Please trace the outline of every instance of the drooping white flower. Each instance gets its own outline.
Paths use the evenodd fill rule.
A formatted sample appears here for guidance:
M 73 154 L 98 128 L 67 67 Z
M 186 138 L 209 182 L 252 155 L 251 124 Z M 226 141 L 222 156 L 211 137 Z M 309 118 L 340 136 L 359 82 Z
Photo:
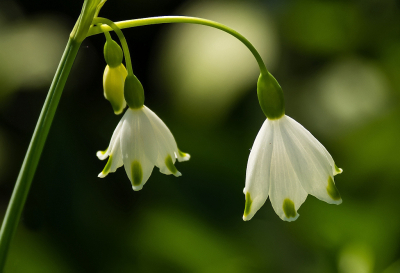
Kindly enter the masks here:
M 98 177 L 105 177 L 108 173 L 117 171 L 115 170 L 123 165 L 135 191 L 140 190 L 150 177 L 154 166 L 158 167 L 163 174 L 172 174 L 179 177 L 181 174 L 174 165 L 177 158 L 179 162 L 189 160 L 190 155 L 179 150 L 171 132 L 159 117 L 145 106 L 136 109 L 128 108 L 115 130 L 112 136 L 108 149 L 104 151 L 97 152 L 98 158 L 102 160 L 109 158 L 105 167 Z
M 244 190 L 246 202 L 243 220 L 250 220 L 261 207 L 269 197 L 276 213 L 284 221 L 295 221 L 299 215 L 297 211 L 306 198 L 310 194 L 325 202 L 332 204 L 340 204 L 342 200 L 334 182 L 334 176 L 342 172 L 335 164 L 331 156 L 321 143 L 307 130 L 300 123 L 285 115 L 278 119 L 266 119 L 255 140 L 249 158 L 246 173 L 246 184 Z

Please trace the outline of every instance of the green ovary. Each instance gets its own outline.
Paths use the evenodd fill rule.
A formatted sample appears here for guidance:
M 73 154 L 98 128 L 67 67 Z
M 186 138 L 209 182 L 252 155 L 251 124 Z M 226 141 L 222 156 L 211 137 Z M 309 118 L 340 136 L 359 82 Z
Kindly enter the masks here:
M 328 179 L 328 183 L 327 190 L 328 194 L 333 200 L 338 201 L 336 200 L 341 200 L 341 197 L 339 191 L 338 191 L 332 178 L 333 177 L 329 177 Z
M 296 212 L 294 204 L 294 202 L 288 198 L 286 198 L 283 203 L 283 210 L 287 218 L 295 217 L 296 216 Z
M 172 174 L 176 174 L 178 171 L 175 166 L 170 155 L 168 155 L 165 160 L 165 164 L 168 169 Z
M 143 173 L 141 165 L 139 161 L 133 161 L 132 164 L 131 169 L 132 181 L 132 185 L 134 186 L 138 186 L 141 184 L 143 176 Z

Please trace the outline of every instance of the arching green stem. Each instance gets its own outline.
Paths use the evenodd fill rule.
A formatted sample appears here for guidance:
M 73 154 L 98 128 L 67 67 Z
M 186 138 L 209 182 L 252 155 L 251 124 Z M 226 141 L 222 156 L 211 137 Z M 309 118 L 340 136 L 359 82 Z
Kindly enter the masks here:
M 98 24 L 103 24 L 108 25 L 107 29 L 108 29 L 106 32 L 113 30 L 117 35 L 121 43 L 124 53 L 127 71 L 128 71 L 128 75 L 133 75 L 133 71 L 131 61 L 129 49 L 124 35 L 120 29 L 115 23 L 110 20 L 105 18 L 98 17 L 93 20 L 94 25 Z M 101 25 L 98 28 L 103 29 L 104 27 L 105 26 L 101 27 Z M 104 31 L 102 31 L 98 33 L 102 33 Z
M 105 32 L 104 33 L 104 34 L 106 38 L 107 41 L 111 42 L 112 40 L 112 38 L 109 32 L 107 31 Z
M 261 74 L 267 74 L 268 71 L 260 55 L 253 45 L 242 35 L 236 31 L 224 25 L 217 22 L 200 18 L 193 17 L 177 16 L 167 16 L 163 17 L 155 17 L 123 21 L 110 24 L 105 21 L 102 17 L 99 23 L 103 23 L 108 25 L 111 27 L 101 26 L 95 26 L 90 29 L 87 36 L 89 36 L 113 30 L 116 31 L 118 36 L 119 36 L 118 32 L 115 29 L 119 31 L 121 29 L 141 26 L 158 24 L 171 23 L 183 23 L 196 24 L 208 26 L 218 29 L 230 34 L 235 37 L 243 43 L 251 52 L 255 58 L 259 66 Z M 100 18 L 96 18 L 95 21 Z M 125 53 L 125 47 L 124 50 Z

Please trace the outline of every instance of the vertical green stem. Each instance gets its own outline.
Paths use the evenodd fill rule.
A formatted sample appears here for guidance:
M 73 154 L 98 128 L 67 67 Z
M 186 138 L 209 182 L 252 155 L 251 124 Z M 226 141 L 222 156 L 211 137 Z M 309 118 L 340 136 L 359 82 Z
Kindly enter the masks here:
M 63 90 L 70 71 L 78 51 L 81 43 L 71 39 L 69 39 L 66 47 L 50 88 L 34 132 L 22 166 L 11 198 L 7 210 L 5 217 L 3 221 L 0 233 L 0 272 L 3 272 L 10 243 L 17 228 L 19 221 L 36 169 L 54 116 Z

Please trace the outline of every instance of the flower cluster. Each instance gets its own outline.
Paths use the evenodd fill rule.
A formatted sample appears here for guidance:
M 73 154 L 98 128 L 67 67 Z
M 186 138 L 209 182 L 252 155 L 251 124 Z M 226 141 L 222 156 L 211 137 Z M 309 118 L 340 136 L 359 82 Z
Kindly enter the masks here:
M 246 201 L 243 220 L 250 220 L 263 205 L 269 197 L 276 214 L 284 221 L 294 221 L 299 217 L 298 210 L 309 194 L 313 195 L 321 200 L 331 204 L 340 204 L 342 200 L 334 181 L 334 176 L 342 172 L 335 164 L 331 156 L 321 143 L 308 131 L 301 125 L 291 118 L 285 115 L 284 99 L 282 89 L 276 80 L 269 72 L 263 71 L 260 75 L 257 86 L 257 92 L 260 105 L 267 118 L 261 128 L 256 138 L 249 157 L 246 173 L 246 181 L 244 191 Z M 116 115 L 122 113 L 125 107 L 129 106 L 114 132 L 111 139 L 108 149 L 97 153 L 98 158 L 102 160 L 109 159 L 99 177 L 104 177 L 123 165 L 134 190 L 140 190 L 149 178 L 155 165 L 165 174 L 181 175 L 174 165 L 176 161 L 185 161 L 189 159 L 190 155 L 180 151 L 171 132 L 158 116 L 144 105 L 144 94 L 143 87 L 132 71 L 130 63 L 127 71 L 122 63 L 122 51 L 118 44 L 113 41 L 107 32 L 107 41 L 104 51 L 107 66 L 104 73 L 104 95 L 110 102 Z

